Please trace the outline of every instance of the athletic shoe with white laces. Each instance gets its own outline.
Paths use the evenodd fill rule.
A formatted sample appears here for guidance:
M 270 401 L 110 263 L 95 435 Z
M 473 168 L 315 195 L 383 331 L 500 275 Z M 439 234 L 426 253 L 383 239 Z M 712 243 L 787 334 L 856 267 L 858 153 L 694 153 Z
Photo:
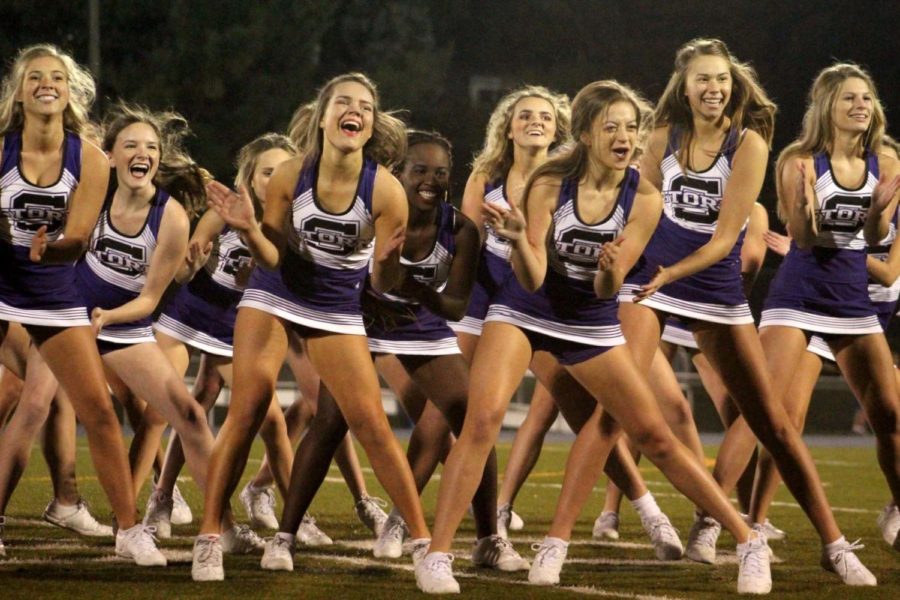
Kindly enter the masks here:
M 736 551 L 739 561 L 739 570 L 737 586 L 738 593 L 745 594 L 767 594 L 771 591 L 772 585 L 770 562 L 771 552 L 764 536 L 758 533 L 756 537 L 742 544 L 738 544 Z
M 533 544 L 532 549 L 537 551 L 529 572 L 528 579 L 530 584 L 547 586 L 559 584 L 560 575 L 567 553 L 567 544 L 556 538 L 545 537 L 544 541 L 540 544 Z
M 877 519 L 877 523 L 882 533 L 883 539 L 890 545 L 894 545 L 898 537 L 898 532 L 900 532 L 900 512 L 895 504 L 889 504 L 882 510 Z
M 766 537 L 767 541 L 780 541 L 786 538 L 787 536 L 786 532 L 774 526 L 768 518 L 763 523 L 753 524 L 749 515 L 741 513 L 741 516 L 748 525 L 763 533 Z
M 671 524 L 668 518 L 665 514 L 661 513 L 641 523 L 648 534 L 653 545 L 657 560 L 668 561 L 678 560 L 683 556 L 684 552 L 677 530 Z
M 47 522 L 62 528 L 68 529 L 84 536 L 95 537 L 104 537 L 113 535 L 112 527 L 100 524 L 91 514 L 86 503 L 80 499 L 75 506 L 66 506 L 60 505 L 55 498 L 47 506 L 43 514 L 43 519 Z
M 521 531 L 524 527 L 524 520 L 515 511 L 511 510 L 510 513 L 510 519 L 508 529 L 511 531 Z
M 508 503 L 498 507 L 497 512 L 497 535 L 504 538 L 508 538 L 508 533 L 510 529 L 512 510 L 511 505 Z
M 195 539 L 191 572 L 193 581 L 224 581 L 223 556 L 219 536 L 213 536 L 201 534 Z
M 420 562 L 421 562 L 428 553 L 431 541 L 431 538 L 417 538 L 419 539 L 409 540 L 409 547 L 414 569 Z
M 260 564 L 261 568 L 265 570 L 282 571 L 293 571 L 293 566 L 294 542 L 292 537 L 280 533 L 265 542 L 265 549 Z
M 305 513 L 296 533 L 296 540 L 301 544 L 308 546 L 324 546 L 333 544 L 333 540 L 316 525 L 316 520 L 309 513 Z
M 3 539 L 6 520 L 5 516 L 0 516 L 0 558 L 6 557 L 6 552 L 4 543 Z
M 248 483 L 241 492 L 239 497 L 251 522 L 251 526 L 270 529 L 278 529 L 279 524 L 275 514 L 275 510 L 276 502 L 274 490 L 270 487 L 255 487 Z
M 421 559 L 415 568 L 416 586 L 422 591 L 429 594 L 460 594 L 460 586 L 453 576 L 452 565 L 454 558 L 452 554 L 437 552 L 431 552 Z
M 865 547 L 857 541 L 850 543 L 841 537 L 842 544 L 835 550 L 827 552 L 823 549 L 821 564 L 823 568 L 839 575 L 844 583 L 851 586 L 877 586 L 877 581 L 875 577 L 861 562 L 854 552 Z
M 610 511 L 603 511 L 596 519 L 593 526 L 592 537 L 597 540 L 601 540 L 605 539 L 612 540 L 618 540 L 620 536 L 618 531 L 619 527 L 619 517 L 618 513 Z
M 399 558 L 402 554 L 402 545 L 404 540 L 408 535 L 408 530 L 402 517 L 392 512 L 385 523 L 381 534 L 377 539 L 373 547 L 373 553 L 376 558 Z
M 380 535 L 389 516 L 382 509 L 387 506 L 387 502 L 380 498 L 364 495 L 355 505 L 356 514 L 361 522 L 372 531 L 376 538 Z
M 259 536 L 248 526 L 235 524 L 230 528 L 224 530 L 220 538 L 220 543 L 223 553 L 240 555 L 262 552 L 265 546 L 265 541 Z
M 167 560 L 158 549 L 154 535 L 156 529 L 146 526 L 141 522 L 126 530 L 119 529 L 116 536 L 116 554 L 121 557 L 131 559 L 139 566 L 166 566 Z
M 709 564 L 715 564 L 716 558 L 716 546 L 718 538 L 721 532 L 721 524 L 710 516 L 701 517 L 695 514 L 695 520 L 689 533 L 685 555 L 688 558 L 692 561 Z
M 530 566 L 529 562 L 516 552 L 509 540 L 498 535 L 493 535 L 476 540 L 471 558 L 473 565 L 480 567 L 490 568 L 506 572 L 529 570 Z
M 171 537 L 171 518 L 173 507 L 173 498 L 163 491 L 157 488 L 152 491 L 149 498 L 144 519 L 144 524 L 155 528 L 157 536 L 161 539 L 167 539 Z
M 174 525 L 185 525 L 190 524 L 193 520 L 193 515 L 190 507 L 182 495 L 176 483 L 173 489 L 172 495 L 173 505 L 171 516 L 171 523 Z

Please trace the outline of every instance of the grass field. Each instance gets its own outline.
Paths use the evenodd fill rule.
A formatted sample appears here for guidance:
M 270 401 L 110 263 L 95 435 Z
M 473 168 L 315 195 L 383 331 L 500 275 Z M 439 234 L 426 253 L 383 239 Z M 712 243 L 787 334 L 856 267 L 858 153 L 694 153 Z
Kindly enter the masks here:
M 297 551 L 294 573 L 273 573 L 260 570 L 257 556 L 225 557 L 226 581 L 202 585 L 190 581 L 191 544 L 201 506 L 199 493 L 193 483 L 184 479 L 180 486 L 195 511 L 195 524 L 173 529 L 173 538 L 162 545 L 170 566 L 164 569 L 142 569 L 115 557 L 111 541 L 82 538 L 43 523 L 39 515 L 50 498 L 50 483 L 42 460 L 37 451 L 9 508 L 5 539 L 8 558 L 0 561 L 0 598 L 128 599 L 233 598 L 422 598 L 415 585 L 408 556 L 394 561 L 371 558 L 371 538 L 352 512 L 352 500 L 335 468 L 311 509 L 321 527 L 335 539 L 335 546 Z M 474 528 L 470 519 L 464 522 L 454 550 L 457 557 L 454 568 L 465 595 L 475 598 L 554 598 L 558 597 L 661 598 L 717 598 L 735 593 L 737 569 L 733 541 L 726 532 L 719 541 L 719 564 L 710 567 L 685 560 L 669 564 L 656 561 L 631 507 L 623 509 L 621 540 L 615 543 L 591 542 L 591 525 L 602 503 L 602 490 L 597 490 L 576 530 L 559 588 L 536 588 L 526 585 L 526 573 L 504 574 L 472 568 L 468 558 Z M 867 547 L 858 554 L 879 579 L 879 588 L 859 590 L 841 586 L 837 577 L 819 568 L 819 542 L 811 526 L 783 487 L 771 514 L 772 522 L 789 532 L 787 540 L 771 544 L 779 560 L 773 566 L 774 598 L 900 598 L 900 558 L 881 538 L 874 520 L 889 495 L 877 467 L 874 448 L 846 447 L 812 448 L 835 512 L 849 540 L 861 538 Z M 525 530 L 513 534 L 513 543 L 524 556 L 534 556 L 529 546 L 543 537 L 555 504 L 568 444 L 549 442 L 533 474 L 514 507 L 525 518 Z M 684 538 L 691 524 L 692 507 L 651 467 L 642 468 L 649 486 Z M 96 514 L 108 523 L 108 507 L 90 467 L 83 437 L 79 445 L 80 488 Z M 433 482 L 423 495 L 429 522 L 435 502 L 436 486 Z M 365 470 L 371 494 L 385 496 L 369 470 Z M 256 445 L 250 469 L 257 466 L 262 446 Z M 500 446 L 501 465 L 509 448 L 508 441 Z

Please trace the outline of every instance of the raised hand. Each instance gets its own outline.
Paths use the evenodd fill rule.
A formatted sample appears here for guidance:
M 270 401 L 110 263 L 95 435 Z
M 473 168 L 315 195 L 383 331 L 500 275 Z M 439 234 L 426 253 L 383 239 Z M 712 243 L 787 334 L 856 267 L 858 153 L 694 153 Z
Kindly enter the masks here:
M 29 255 L 30 261 L 37 263 L 41 262 L 48 246 L 47 227 L 44 225 L 39 228 L 32 237 Z
M 880 214 L 888 207 L 900 187 L 900 174 L 894 177 L 889 179 L 887 175 L 882 173 L 872 195 L 870 211 Z
M 600 271 L 610 271 L 613 267 L 619 255 L 620 248 L 625 239 L 622 237 L 618 237 L 612 241 L 603 244 L 601 248 L 601 253 L 598 260 L 598 267 Z
M 189 245 L 187 253 L 185 257 L 185 261 L 191 273 L 195 273 L 207 262 L 212 251 L 213 245 L 209 240 L 205 245 L 201 245 L 198 241 L 192 241 Z
M 211 181 L 206 187 L 208 206 L 214 210 L 230 226 L 239 231 L 248 231 L 257 226 L 253 203 L 247 190 L 242 185 L 238 193 L 217 181 Z
M 405 226 L 398 226 L 392 233 L 388 240 L 381 246 L 379 255 L 375 257 L 376 262 L 386 262 L 395 255 L 399 258 L 402 246 L 406 238 L 406 230 Z
M 790 236 L 781 234 L 772 230 L 768 230 L 763 233 L 763 239 L 768 249 L 784 257 L 788 252 L 790 248 L 790 244 L 791 240 Z
M 482 211 L 486 222 L 489 224 L 496 234 L 509 240 L 519 240 L 524 234 L 526 223 L 525 216 L 518 207 L 513 204 L 508 210 L 485 202 L 482 207 Z

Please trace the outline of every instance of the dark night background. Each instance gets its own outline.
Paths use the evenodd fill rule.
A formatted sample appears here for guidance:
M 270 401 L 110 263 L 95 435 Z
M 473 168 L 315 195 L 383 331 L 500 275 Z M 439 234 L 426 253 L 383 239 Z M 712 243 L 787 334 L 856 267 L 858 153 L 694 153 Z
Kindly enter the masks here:
M 835 0 L 784 2 L 766 1 L 649 1 L 613 2 L 585 0 L 416 0 L 197 1 L 159 0 L 148 3 L 99 0 L 100 54 L 96 116 L 107 102 L 120 97 L 158 108 L 175 108 L 190 120 L 195 136 L 188 144 L 195 158 L 225 182 L 233 178 L 233 157 L 242 145 L 264 131 L 285 129 L 292 111 L 330 77 L 348 70 L 364 70 L 379 83 L 384 109 L 407 108 L 409 124 L 440 130 L 455 143 L 455 191 L 460 194 L 473 152 L 480 146 L 486 121 L 495 100 L 507 90 L 524 83 L 542 84 L 573 96 L 584 83 L 609 77 L 625 81 L 655 101 L 666 83 L 677 47 L 695 36 L 721 37 L 739 59 L 753 64 L 763 85 L 779 107 L 773 156 L 797 134 L 809 85 L 818 70 L 836 60 L 856 61 L 872 72 L 887 112 L 889 130 L 896 135 L 900 98 L 900 2 Z M 7 62 L 22 45 L 50 41 L 71 52 L 80 63 L 89 64 L 88 1 L 7 0 L 0 5 L 0 54 Z M 770 174 L 761 199 L 773 215 L 774 197 Z

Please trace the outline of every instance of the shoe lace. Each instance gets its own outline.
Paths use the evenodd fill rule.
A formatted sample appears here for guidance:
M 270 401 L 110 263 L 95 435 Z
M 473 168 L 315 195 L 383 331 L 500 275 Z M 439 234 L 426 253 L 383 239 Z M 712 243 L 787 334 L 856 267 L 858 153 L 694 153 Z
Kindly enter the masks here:
M 720 530 L 720 526 L 717 522 L 710 518 L 707 517 L 702 520 L 702 525 L 698 528 L 696 536 L 697 543 L 707 546 L 715 546 L 718 540 Z
M 389 519 L 389 523 L 385 529 L 385 537 L 394 538 L 402 540 L 404 536 L 405 522 L 401 519 Z
M 153 551 L 157 551 L 157 538 L 155 537 L 156 527 L 143 525 L 137 528 L 131 535 L 132 541 L 139 551 L 144 552 Z
M 274 511 L 276 500 L 274 491 L 271 487 L 266 487 L 259 496 L 260 505 L 266 508 L 270 511 Z
M 670 522 L 663 514 L 654 518 L 647 523 L 647 527 L 652 541 L 674 542 L 673 538 L 678 538 L 677 530 L 672 526 Z M 701 528 L 701 535 L 706 532 Z
M 257 545 L 263 542 L 261 537 L 247 525 L 238 525 L 235 534 L 235 538 L 242 540 L 250 544 Z
M 764 572 L 768 560 L 767 546 L 763 537 L 747 542 L 750 545 L 747 552 L 743 553 L 740 557 L 740 561 L 741 569 L 752 575 L 760 574 Z
M 853 553 L 866 547 L 860 543 L 862 539 L 858 539 L 851 543 L 847 543 L 829 556 L 834 565 L 843 564 L 845 569 L 850 570 L 858 570 L 862 565 L 857 556 Z
M 200 538 L 197 542 L 198 558 L 200 563 L 204 563 L 212 561 L 217 554 L 218 547 L 217 540 L 206 538 Z
M 446 576 L 452 576 L 452 564 L 455 559 L 454 554 L 445 554 L 436 557 L 430 561 L 426 561 L 425 566 L 426 569 L 434 574 Z
M 388 505 L 387 501 L 377 497 L 365 496 L 356 504 L 364 514 L 373 519 L 377 518 L 382 511 Z
M 288 552 L 292 552 L 293 550 L 291 541 L 280 536 L 275 535 L 272 539 L 273 545 L 277 548 L 282 548 Z
M 535 557 L 535 561 L 539 566 L 543 566 L 560 561 L 561 557 L 561 548 L 555 544 L 548 544 L 536 543 L 531 546 L 532 550 L 537 551 L 537 555 Z

